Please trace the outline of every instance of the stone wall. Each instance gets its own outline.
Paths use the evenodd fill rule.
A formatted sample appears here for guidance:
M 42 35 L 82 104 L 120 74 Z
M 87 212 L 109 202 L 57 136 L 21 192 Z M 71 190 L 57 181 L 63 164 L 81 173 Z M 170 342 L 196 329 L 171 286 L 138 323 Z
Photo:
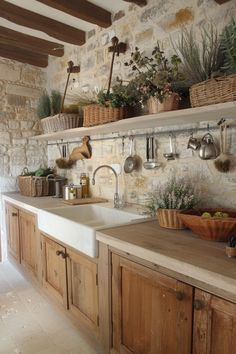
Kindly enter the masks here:
M 28 138 L 41 133 L 39 121 L 36 115 L 36 108 L 38 99 L 45 87 L 45 72 L 40 69 L 29 65 L 25 65 L 11 60 L 0 58 L 0 197 L 2 192 L 14 191 L 18 189 L 16 179 L 26 165 L 31 170 L 35 170 L 41 165 L 47 165 L 46 150 L 45 152 L 46 145 Z M 2 225 L 2 219 L 0 216 L 1 225 Z M 5 237 L 3 237 L 3 242 L 5 242 Z M 4 215 L 1 211 L 0 215 Z
M 170 36 L 174 41 L 179 33 L 181 25 L 194 25 L 195 32 L 199 33 L 202 25 L 212 20 L 220 30 L 236 12 L 236 3 L 232 0 L 220 6 L 213 0 L 194 0 L 186 2 L 182 0 L 172 1 L 149 0 L 148 5 L 142 8 L 132 5 L 126 13 L 120 13 L 114 17 L 113 25 L 108 29 L 104 30 L 97 28 L 89 33 L 87 43 L 81 47 L 68 47 L 63 58 L 52 58 L 48 70 L 48 88 L 63 88 L 65 81 L 67 61 L 72 59 L 75 63 L 81 65 L 81 73 L 74 76 L 76 85 L 71 81 L 68 93 L 72 100 L 76 97 L 77 91 L 76 86 L 82 88 L 84 92 L 97 88 L 106 87 L 111 56 L 108 52 L 111 38 L 115 35 L 128 44 L 128 49 L 127 53 L 116 58 L 114 69 L 114 79 L 117 75 L 124 79 L 130 77 L 130 72 L 122 65 L 130 56 L 130 52 L 136 45 L 142 50 L 150 51 L 158 39 L 167 53 L 171 53 Z M 122 152 L 121 139 L 92 142 L 93 154 L 92 159 L 78 162 L 70 171 L 61 170 L 60 173 L 67 176 L 71 182 L 78 183 L 81 172 L 87 172 L 91 178 L 93 170 L 98 166 L 105 163 L 110 164 L 119 163 L 122 169 L 119 179 L 121 191 L 127 202 L 142 203 L 147 192 L 152 192 L 158 184 L 168 180 L 172 174 L 190 178 L 199 188 L 202 193 L 202 205 L 220 205 L 236 207 L 236 165 L 234 156 L 232 156 L 232 167 L 230 173 L 226 174 L 218 172 L 214 166 L 213 161 L 201 161 L 196 152 L 186 149 L 191 128 L 199 138 L 207 131 L 197 129 L 207 127 L 207 122 L 202 124 L 183 127 L 186 131 L 173 133 L 176 151 L 179 157 L 175 160 L 167 162 L 163 157 L 163 153 L 169 150 L 169 133 L 156 135 L 157 158 L 162 166 L 157 170 L 150 171 L 142 169 L 127 176 L 123 171 L 123 163 L 129 152 L 129 140 L 125 139 L 125 151 Z M 114 191 L 114 178 L 109 170 L 103 169 L 98 174 L 96 187 L 92 187 L 92 194 L 112 198 Z M 145 137 L 136 138 L 136 151 L 145 161 Z M 230 129 L 228 141 L 232 155 L 236 153 L 235 145 L 236 141 L 235 129 Z M 50 166 L 60 154 L 56 146 L 50 146 L 48 152 Z M 213 130 L 214 138 L 219 138 L 218 130 Z M 137 133 L 152 133 L 152 130 L 144 130 Z M 171 127 L 171 130 L 179 129 L 181 127 Z M 70 144 L 71 149 L 77 144 Z M 157 128 L 154 132 L 158 132 Z
M 81 66 L 81 72 L 72 77 L 67 95 L 73 102 L 78 92 L 77 86 L 85 92 L 99 88 L 106 87 L 111 56 L 108 52 L 111 38 L 115 35 L 128 44 L 128 49 L 127 53 L 116 58 L 113 77 L 119 76 L 123 79 L 130 77 L 131 73 L 123 64 L 130 57 L 130 53 L 135 46 L 148 52 L 153 48 L 158 39 L 167 53 L 171 53 L 170 37 L 175 41 L 182 25 L 191 25 L 195 26 L 195 32 L 199 33 L 202 25 L 212 20 L 220 30 L 236 12 L 236 5 L 234 1 L 230 1 L 220 6 L 213 0 L 199 0 L 186 2 L 182 0 L 172 1 L 149 0 L 147 6 L 140 8 L 134 5 L 130 6 L 126 14 L 120 13 L 114 17 L 113 25 L 108 29 L 104 30 L 97 28 L 89 33 L 87 43 L 81 47 L 68 47 L 63 58 L 52 58 L 48 70 L 48 89 L 63 88 L 65 81 L 67 61 L 72 60 Z M 202 194 L 202 205 L 220 205 L 236 207 L 236 164 L 235 157 L 232 156 L 232 167 L 230 172 L 226 174 L 218 172 L 214 166 L 213 161 L 202 161 L 195 152 L 186 149 L 187 143 L 191 130 L 200 138 L 207 130 L 200 130 L 207 127 L 207 122 L 200 124 L 190 125 L 180 128 L 184 131 L 176 132 L 180 127 L 171 127 L 170 131 L 173 131 L 175 149 L 178 156 L 177 160 L 167 162 L 163 157 L 163 153 L 169 150 L 169 132 L 164 133 L 162 128 L 160 134 L 155 136 L 157 158 L 162 166 L 156 170 L 141 170 L 128 175 L 123 172 L 123 163 L 129 152 L 129 139 L 125 139 L 125 150 L 122 152 L 122 142 L 121 138 L 108 140 L 92 142 L 93 155 L 90 160 L 79 161 L 70 171 L 59 170 L 60 174 L 68 176 L 70 182 L 79 183 L 80 172 L 87 172 L 91 178 L 93 170 L 101 164 L 120 164 L 121 170 L 119 177 L 120 191 L 127 202 L 142 203 L 147 193 L 152 192 L 155 188 L 173 175 L 184 176 L 191 179 L 198 187 Z M 93 194 L 106 197 L 112 199 L 114 191 L 114 176 L 105 168 L 98 173 L 96 186 L 90 188 Z M 145 162 L 145 137 L 140 137 L 135 140 L 137 153 Z M 235 146 L 236 140 L 235 129 L 230 128 L 228 141 L 231 153 L 236 154 Z M 48 150 L 49 163 L 51 166 L 59 155 L 57 146 L 50 146 Z M 215 128 L 215 123 L 210 123 L 214 137 L 219 140 L 219 133 Z M 160 129 L 144 130 L 130 133 L 158 133 Z M 71 150 L 77 144 L 69 144 Z M 74 77 L 76 85 L 71 81 Z

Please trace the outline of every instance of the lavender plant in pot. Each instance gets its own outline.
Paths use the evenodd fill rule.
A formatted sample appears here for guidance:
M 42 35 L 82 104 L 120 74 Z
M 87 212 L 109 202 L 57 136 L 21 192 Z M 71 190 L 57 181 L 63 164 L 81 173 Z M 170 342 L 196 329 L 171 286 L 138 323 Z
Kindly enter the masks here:
M 178 213 L 182 210 L 187 209 L 191 209 L 197 205 L 198 201 L 195 190 L 191 183 L 180 179 L 172 178 L 169 182 L 159 187 L 151 196 L 149 201 L 146 206 L 148 214 L 153 215 L 156 213 L 159 224 L 161 227 L 173 229 L 185 229 L 186 227 L 178 217 Z
M 125 63 L 126 66 L 130 66 L 136 74 L 135 78 L 137 87 L 142 96 L 142 101 L 147 103 L 149 113 L 156 113 L 164 111 L 178 109 L 179 101 L 179 95 L 174 90 L 173 83 L 183 79 L 179 71 L 179 65 L 181 61 L 177 55 L 173 55 L 170 59 L 167 59 L 160 47 L 158 43 L 153 50 L 151 56 L 147 56 L 140 52 L 139 48 L 137 46 L 134 52 L 132 52 L 130 61 Z

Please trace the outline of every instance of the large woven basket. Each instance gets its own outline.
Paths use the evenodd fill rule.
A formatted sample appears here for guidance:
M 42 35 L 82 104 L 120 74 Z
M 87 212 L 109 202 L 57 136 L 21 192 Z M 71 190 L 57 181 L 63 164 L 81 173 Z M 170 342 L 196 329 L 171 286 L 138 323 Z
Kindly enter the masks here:
M 104 124 L 107 123 L 114 122 L 123 119 L 131 117 L 135 114 L 134 111 L 133 107 L 128 107 L 130 106 L 115 108 L 111 107 L 107 107 L 96 104 L 92 104 L 92 105 L 85 106 L 83 109 L 84 113 L 83 126 L 86 127 Z
M 18 176 L 17 181 L 18 179 L 18 184 L 20 192 L 22 195 L 32 197 L 40 197 L 44 196 L 53 195 L 54 193 L 54 184 L 52 180 L 45 178 L 47 177 L 26 176 Z
M 44 133 L 48 133 L 53 132 L 60 131 L 68 129 L 71 129 L 84 126 L 83 125 L 83 118 L 82 114 L 74 113 L 76 114 L 70 113 L 62 113 L 54 116 L 41 119 L 41 122 Z
M 190 99 L 192 107 L 196 107 L 214 104 L 232 101 L 236 100 L 236 74 L 227 76 L 211 79 L 204 81 L 192 86 L 190 89 Z

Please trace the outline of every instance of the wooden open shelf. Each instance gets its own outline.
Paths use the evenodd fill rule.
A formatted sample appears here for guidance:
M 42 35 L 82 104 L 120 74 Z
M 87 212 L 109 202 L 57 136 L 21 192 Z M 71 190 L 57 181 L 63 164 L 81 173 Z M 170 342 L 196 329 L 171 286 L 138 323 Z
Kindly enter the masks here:
M 110 134 L 120 132 L 126 132 L 130 130 L 143 129 L 181 125 L 201 122 L 206 121 L 218 121 L 220 118 L 231 119 L 236 117 L 236 101 L 229 102 L 206 106 L 166 112 L 155 114 L 147 115 L 125 119 L 116 122 L 85 128 L 85 127 L 70 129 L 62 131 L 34 136 L 33 139 L 42 140 L 54 140 L 76 138 L 85 136 L 89 136 L 101 134 Z

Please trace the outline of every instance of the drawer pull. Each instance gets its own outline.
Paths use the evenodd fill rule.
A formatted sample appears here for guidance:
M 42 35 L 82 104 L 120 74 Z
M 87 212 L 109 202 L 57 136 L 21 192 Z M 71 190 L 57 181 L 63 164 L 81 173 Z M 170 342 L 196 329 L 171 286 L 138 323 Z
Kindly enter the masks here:
M 68 255 L 64 252 L 62 251 L 57 250 L 56 253 L 57 256 L 62 256 L 60 257 L 64 259 L 67 258 Z
M 18 213 L 12 212 L 12 215 L 13 217 L 18 216 Z
M 204 308 L 204 303 L 201 301 L 196 299 L 195 301 L 194 299 L 193 306 L 195 310 L 200 310 Z
M 179 291 L 177 291 L 176 294 L 176 298 L 178 301 L 182 301 L 184 298 L 184 293 Z

